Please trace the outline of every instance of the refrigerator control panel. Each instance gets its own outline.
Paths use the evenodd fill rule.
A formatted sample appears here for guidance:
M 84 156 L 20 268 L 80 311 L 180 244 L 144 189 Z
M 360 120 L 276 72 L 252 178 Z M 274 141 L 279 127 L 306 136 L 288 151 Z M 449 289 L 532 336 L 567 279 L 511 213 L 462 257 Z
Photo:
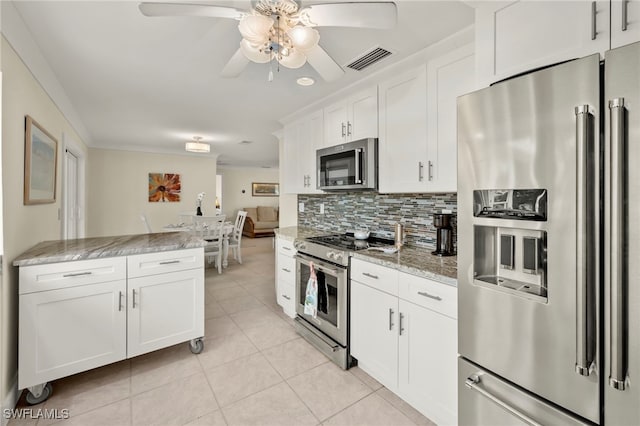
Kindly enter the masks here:
M 485 217 L 501 219 L 541 221 L 547 221 L 547 189 L 489 189 L 487 190 L 473 190 L 473 210 L 474 217 Z

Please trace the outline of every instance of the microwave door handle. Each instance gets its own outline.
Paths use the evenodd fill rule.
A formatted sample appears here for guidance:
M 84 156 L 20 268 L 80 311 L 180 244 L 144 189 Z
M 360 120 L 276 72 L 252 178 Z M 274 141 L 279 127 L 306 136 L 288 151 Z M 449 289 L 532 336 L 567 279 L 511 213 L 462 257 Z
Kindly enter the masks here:
M 359 149 L 355 149 L 355 183 L 358 184 L 362 184 L 361 170 L 360 165 L 360 161 L 362 154 L 362 148 L 357 148 Z

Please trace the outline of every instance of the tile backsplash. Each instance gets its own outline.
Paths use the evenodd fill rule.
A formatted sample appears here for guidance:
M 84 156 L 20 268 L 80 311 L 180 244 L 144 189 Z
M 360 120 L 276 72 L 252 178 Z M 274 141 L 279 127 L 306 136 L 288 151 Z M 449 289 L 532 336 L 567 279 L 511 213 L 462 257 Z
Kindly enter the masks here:
M 298 226 L 303 226 L 338 232 L 346 232 L 351 231 L 358 225 L 367 225 L 372 233 L 392 239 L 394 235 L 394 227 L 397 222 L 404 224 L 406 232 L 406 244 L 434 248 L 436 243 L 436 229 L 433 225 L 433 213 L 439 213 L 444 209 L 451 210 L 453 214 L 452 222 L 454 239 L 454 247 L 456 242 L 457 215 L 457 193 L 423 194 L 384 194 L 364 192 L 352 193 L 345 193 L 341 192 L 313 195 L 298 195 L 298 203 L 304 203 L 304 212 L 298 212 Z M 320 214 L 320 204 L 324 204 L 324 214 Z

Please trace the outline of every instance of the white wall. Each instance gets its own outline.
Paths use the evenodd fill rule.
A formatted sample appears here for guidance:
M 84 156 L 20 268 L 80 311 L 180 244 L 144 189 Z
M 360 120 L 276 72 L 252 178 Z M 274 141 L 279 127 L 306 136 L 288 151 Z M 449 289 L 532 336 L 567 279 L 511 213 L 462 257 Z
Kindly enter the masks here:
M 3 264 L 3 285 L 1 294 L 2 316 L 0 323 L 2 339 L 1 346 L 1 371 L 0 398 L 5 404 L 15 390 L 17 370 L 17 313 L 18 278 L 17 269 L 11 265 L 12 260 L 20 254 L 40 241 L 49 240 L 56 240 L 60 238 L 61 226 L 58 216 L 60 207 L 61 173 L 61 146 L 63 134 L 71 136 L 85 152 L 87 148 L 83 141 L 11 46 L 3 36 L 1 49 L 3 82 L 2 101 L 2 177 L 4 233 L 3 238 L 4 251 Z M 25 115 L 30 115 L 58 140 L 58 152 L 56 202 L 51 204 L 23 206 Z
M 216 156 L 182 156 L 115 150 L 96 149 L 91 148 L 88 165 L 87 236 L 98 236 L 134 234 L 144 233 L 145 229 L 140 217 L 140 213 L 145 213 L 154 232 L 161 232 L 164 225 L 176 223 L 181 212 L 191 212 L 195 214 L 197 193 L 206 192 L 202 205 L 203 215 L 215 215 L 216 171 Z M 148 202 L 148 173 L 177 173 L 181 175 L 181 202 Z
M 279 183 L 279 169 L 250 168 L 218 168 L 218 174 L 222 175 L 222 209 L 224 214 L 230 219 L 234 218 L 238 210 L 245 207 L 268 206 L 279 207 L 279 197 L 252 196 L 252 182 Z

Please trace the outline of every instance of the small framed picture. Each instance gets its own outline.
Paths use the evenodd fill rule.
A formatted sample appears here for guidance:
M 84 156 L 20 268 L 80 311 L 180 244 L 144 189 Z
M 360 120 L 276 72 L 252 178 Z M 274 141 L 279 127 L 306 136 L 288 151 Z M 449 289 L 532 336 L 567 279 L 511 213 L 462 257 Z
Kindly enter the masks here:
M 57 140 L 31 117 L 26 115 L 25 126 L 24 204 L 27 205 L 54 203 L 56 198 L 57 153 Z
M 252 196 L 259 196 L 272 197 L 279 196 L 279 183 L 257 183 L 253 182 L 252 185 Z

